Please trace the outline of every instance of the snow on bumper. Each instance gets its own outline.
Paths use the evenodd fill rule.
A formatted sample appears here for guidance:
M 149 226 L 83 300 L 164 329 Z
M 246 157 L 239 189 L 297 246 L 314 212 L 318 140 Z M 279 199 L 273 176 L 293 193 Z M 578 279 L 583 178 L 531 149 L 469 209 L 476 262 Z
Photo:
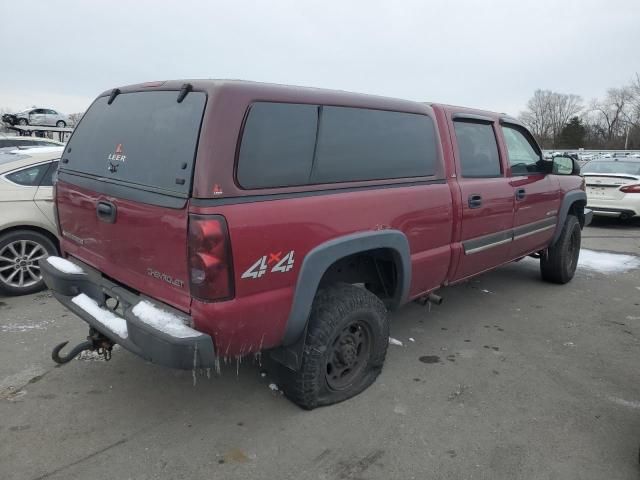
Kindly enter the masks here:
M 84 265 L 80 266 L 65 259 L 60 259 L 74 266 L 77 270 L 60 262 L 42 262 L 41 267 L 44 280 L 59 301 L 91 326 L 113 341 L 128 350 L 153 363 L 174 368 L 187 369 L 216 367 L 217 363 L 212 338 L 208 335 L 190 328 L 190 317 L 165 305 L 161 305 L 144 298 L 102 277 L 100 273 Z M 116 311 L 104 308 L 107 297 L 118 299 L 121 307 Z

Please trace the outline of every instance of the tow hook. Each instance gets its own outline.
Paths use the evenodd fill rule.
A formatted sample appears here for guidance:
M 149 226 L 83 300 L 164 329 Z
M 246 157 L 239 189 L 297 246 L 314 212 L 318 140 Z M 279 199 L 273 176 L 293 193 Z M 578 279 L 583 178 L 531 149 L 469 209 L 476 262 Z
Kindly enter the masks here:
M 71 349 L 67 355 L 60 356 L 60 352 L 68 343 L 68 341 L 63 342 L 54 347 L 51 356 L 54 361 L 59 364 L 66 364 L 82 352 L 86 350 L 95 351 L 104 357 L 105 361 L 109 361 L 111 358 L 112 350 L 114 343 L 94 329 L 91 329 L 86 341 L 80 343 Z

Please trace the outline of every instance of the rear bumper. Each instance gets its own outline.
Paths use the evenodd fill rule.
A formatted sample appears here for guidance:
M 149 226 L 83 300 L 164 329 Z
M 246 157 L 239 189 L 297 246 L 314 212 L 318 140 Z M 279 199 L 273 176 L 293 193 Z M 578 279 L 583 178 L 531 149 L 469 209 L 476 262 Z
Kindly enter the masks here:
M 637 216 L 638 212 L 630 208 L 611 208 L 607 207 L 589 206 L 593 210 L 594 214 L 599 215 L 605 216 L 618 217 L 622 215 L 625 215 L 629 217 Z
M 181 369 L 206 368 L 216 367 L 217 363 L 213 341 L 209 335 L 187 328 L 182 328 L 184 334 L 177 336 L 157 328 L 141 318 L 132 311 L 141 302 L 151 303 L 161 315 L 168 314 L 181 318 L 190 323 L 188 317 L 172 308 L 136 294 L 102 277 L 100 273 L 83 264 L 76 263 L 82 268 L 83 273 L 69 273 L 61 270 L 47 261 L 41 261 L 40 265 L 44 280 L 59 301 L 88 324 L 117 344 L 148 361 L 163 366 Z M 108 297 L 117 299 L 121 307 L 114 311 L 106 309 L 105 304 Z M 104 317 L 123 325 L 122 321 L 126 322 L 126 329 L 116 330 Z M 84 302 L 78 302 L 78 297 L 83 297 Z M 86 307 L 87 302 L 91 308 Z
M 596 215 L 619 216 L 623 214 L 630 216 L 636 216 L 640 215 L 640 195 L 636 194 L 626 194 L 621 198 L 613 200 L 606 200 L 592 197 L 588 198 L 588 203 L 587 208 L 592 209 Z

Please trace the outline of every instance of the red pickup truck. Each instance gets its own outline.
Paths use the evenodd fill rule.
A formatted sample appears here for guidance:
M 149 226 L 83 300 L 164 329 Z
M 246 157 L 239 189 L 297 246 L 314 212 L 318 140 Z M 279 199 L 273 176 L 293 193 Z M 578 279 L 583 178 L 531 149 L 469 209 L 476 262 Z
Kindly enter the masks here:
M 546 161 L 531 134 L 514 118 L 486 111 L 334 91 L 248 82 L 207 80 L 155 82 L 107 90 L 96 99 L 78 125 L 62 155 L 56 186 L 56 208 L 63 255 L 40 262 L 43 276 L 57 298 L 90 326 L 90 336 L 65 357 L 59 354 L 64 343 L 54 349 L 53 358 L 62 364 L 87 347 L 109 354 L 114 342 L 154 363 L 183 369 L 217 367 L 221 360 L 265 351 L 278 367 L 283 391 L 305 409 L 349 399 L 369 386 L 379 374 L 386 355 L 389 327 L 386 312 L 413 300 L 425 299 L 436 290 L 529 255 L 540 259 L 542 279 L 565 284 L 574 276 L 580 248 L 581 230 L 591 219 L 579 167 L 570 157 Z

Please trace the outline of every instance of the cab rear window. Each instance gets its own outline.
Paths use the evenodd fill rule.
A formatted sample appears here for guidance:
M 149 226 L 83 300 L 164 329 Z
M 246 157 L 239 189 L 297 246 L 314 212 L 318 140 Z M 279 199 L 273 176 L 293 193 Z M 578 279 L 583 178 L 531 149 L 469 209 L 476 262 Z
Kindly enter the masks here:
M 64 153 L 62 167 L 65 170 L 102 178 L 151 190 L 178 196 L 187 196 L 190 191 L 192 174 L 202 118 L 206 102 L 206 94 L 202 92 L 190 92 L 181 103 L 177 103 L 178 91 L 156 91 L 118 94 L 109 106 L 107 96 L 98 98 L 84 115 L 71 138 Z

